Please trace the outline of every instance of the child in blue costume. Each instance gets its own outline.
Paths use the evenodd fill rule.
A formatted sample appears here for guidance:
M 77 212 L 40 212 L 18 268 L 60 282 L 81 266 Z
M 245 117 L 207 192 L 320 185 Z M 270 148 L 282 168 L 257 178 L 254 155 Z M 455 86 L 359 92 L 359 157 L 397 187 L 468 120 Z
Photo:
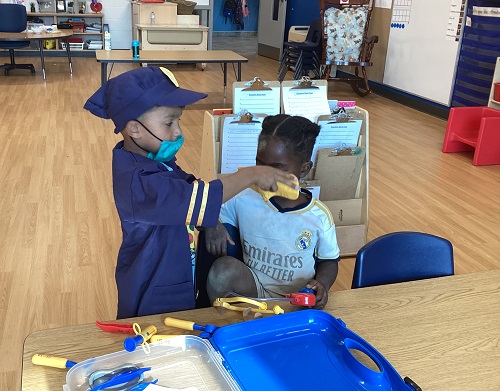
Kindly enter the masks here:
M 175 155 L 184 141 L 179 123 L 184 106 L 205 98 L 206 94 L 180 88 L 173 74 L 165 68 L 145 67 L 127 72 L 109 80 L 89 98 L 84 107 L 98 117 L 112 119 L 115 126 L 115 133 L 121 133 L 123 140 L 117 144 L 113 151 L 113 193 L 122 228 L 123 239 L 119 252 L 115 276 L 118 290 L 118 307 L 117 318 L 123 318 L 190 309 L 195 307 L 195 290 L 191 260 L 190 240 L 187 226 L 216 226 L 222 203 L 226 201 L 247 187 L 255 184 L 265 190 L 276 190 L 278 181 L 294 187 L 292 177 L 283 171 L 269 167 L 250 167 L 222 179 L 208 182 L 198 179 L 182 170 L 176 163 Z

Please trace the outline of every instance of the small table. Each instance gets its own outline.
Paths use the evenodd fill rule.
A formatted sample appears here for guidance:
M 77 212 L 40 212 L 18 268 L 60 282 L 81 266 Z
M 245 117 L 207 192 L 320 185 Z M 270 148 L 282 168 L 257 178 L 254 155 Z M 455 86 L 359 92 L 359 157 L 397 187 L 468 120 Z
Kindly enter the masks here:
M 349 329 L 358 334 L 380 352 L 395 368 L 402 377 L 408 376 L 424 390 L 454 391 L 471 390 L 497 390 L 500 383 L 500 327 L 500 269 L 483 272 L 343 291 L 331 292 L 325 311 L 343 320 Z M 63 357 L 74 361 L 78 361 L 122 350 L 125 335 L 103 332 L 93 324 L 88 324 L 33 332 L 25 339 L 23 355 L 22 390 L 58 390 L 65 383 L 66 371 L 32 365 L 31 358 L 33 354 L 40 353 Z M 214 307 L 167 314 L 169 316 L 204 324 L 210 323 L 220 326 L 242 321 L 242 314 L 227 311 L 220 315 Z M 160 334 L 189 334 L 184 331 L 165 326 L 162 322 L 167 315 L 153 315 L 119 321 L 125 323 L 138 322 L 141 326 L 156 325 Z M 289 307 L 283 305 L 285 311 L 298 309 Z
M 73 29 L 60 29 L 56 32 L 49 33 L 47 32 L 42 32 L 41 34 L 37 34 L 30 32 L 10 33 L 4 32 L 0 32 L 0 41 L 36 41 L 40 53 L 43 76 L 44 81 L 46 78 L 45 66 L 44 62 L 43 41 L 50 39 L 56 39 L 64 41 L 66 45 L 66 50 L 69 64 L 70 74 L 72 74 L 72 66 L 69 39 L 73 34 Z
M 237 63 L 237 81 L 241 81 L 241 64 L 248 62 L 248 59 L 230 50 L 166 50 L 162 51 L 150 50 L 142 50 L 138 59 L 132 58 L 132 50 L 96 50 L 96 56 L 97 62 L 101 63 L 101 83 L 104 84 L 107 80 L 107 67 L 108 63 L 135 63 L 139 64 L 143 63 L 154 64 L 177 63 L 219 63 L 223 64 L 224 83 L 224 98 L 226 97 L 227 81 L 227 63 Z

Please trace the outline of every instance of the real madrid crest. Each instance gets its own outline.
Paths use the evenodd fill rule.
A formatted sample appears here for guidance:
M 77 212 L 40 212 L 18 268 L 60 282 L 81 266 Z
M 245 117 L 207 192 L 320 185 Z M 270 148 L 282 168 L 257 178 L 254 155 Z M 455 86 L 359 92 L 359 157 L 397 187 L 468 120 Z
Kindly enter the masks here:
M 311 239 L 312 235 L 311 231 L 307 230 L 303 230 L 299 236 L 295 241 L 295 245 L 298 250 L 307 250 L 311 245 Z

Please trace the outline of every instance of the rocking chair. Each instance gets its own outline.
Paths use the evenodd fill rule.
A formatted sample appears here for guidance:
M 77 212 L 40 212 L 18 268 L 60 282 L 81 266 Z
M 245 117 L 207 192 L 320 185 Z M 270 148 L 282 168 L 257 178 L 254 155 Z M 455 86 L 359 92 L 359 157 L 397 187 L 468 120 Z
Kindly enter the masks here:
M 323 79 L 346 82 L 350 84 L 354 91 L 360 96 L 366 96 L 371 92 L 368 81 L 366 70 L 366 66 L 372 66 L 371 57 L 374 45 L 378 42 L 378 35 L 367 38 L 367 34 L 374 0 L 320 0 L 320 13 L 323 25 L 323 49 L 322 64 L 325 65 L 322 77 Z M 354 67 L 354 75 L 346 77 L 331 77 L 330 74 L 332 65 Z

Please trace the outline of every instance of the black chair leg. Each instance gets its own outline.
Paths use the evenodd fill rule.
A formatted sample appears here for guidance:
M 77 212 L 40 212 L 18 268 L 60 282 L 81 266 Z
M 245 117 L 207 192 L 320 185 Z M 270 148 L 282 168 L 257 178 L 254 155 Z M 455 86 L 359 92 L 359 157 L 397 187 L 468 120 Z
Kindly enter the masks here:
M 14 52 L 13 48 L 9 50 L 10 58 L 10 64 L 7 63 L 3 65 L 5 75 L 8 76 L 10 71 L 14 69 L 29 69 L 33 75 L 36 73 L 34 66 L 31 64 L 16 64 L 15 59 Z

